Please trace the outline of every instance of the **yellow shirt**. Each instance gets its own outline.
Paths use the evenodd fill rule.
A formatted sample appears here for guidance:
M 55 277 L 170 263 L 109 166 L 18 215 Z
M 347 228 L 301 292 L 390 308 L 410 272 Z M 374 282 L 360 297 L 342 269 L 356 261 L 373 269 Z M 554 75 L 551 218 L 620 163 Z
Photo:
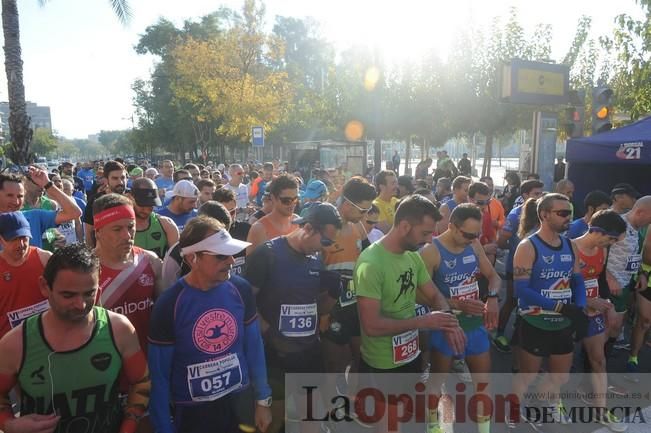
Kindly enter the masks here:
M 389 226 L 393 226 L 396 204 L 398 200 L 396 197 L 392 197 L 390 201 L 386 201 L 382 200 L 378 196 L 372 203 L 378 207 L 380 211 L 378 221 L 381 222 L 387 222 Z

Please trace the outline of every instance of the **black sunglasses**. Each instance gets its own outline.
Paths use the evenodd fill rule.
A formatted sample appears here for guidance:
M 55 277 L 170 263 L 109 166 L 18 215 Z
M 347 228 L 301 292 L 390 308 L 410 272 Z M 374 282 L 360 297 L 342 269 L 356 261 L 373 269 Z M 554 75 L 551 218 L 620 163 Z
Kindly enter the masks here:
M 481 233 L 471 233 L 463 231 L 461 228 L 457 227 L 457 228 L 464 238 L 468 240 L 473 240 L 479 238 L 481 235 Z
M 570 210 L 564 209 L 562 210 L 552 210 L 551 212 L 556 214 L 557 215 L 562 218 L 566 218 L 570 216 L 572 213 L 572 211 Z
M 294 197 L 278 197 L 278 200 L 284 205 L 289 205 L 295 203 L 298 199 L 298 197 L 296 196 Z

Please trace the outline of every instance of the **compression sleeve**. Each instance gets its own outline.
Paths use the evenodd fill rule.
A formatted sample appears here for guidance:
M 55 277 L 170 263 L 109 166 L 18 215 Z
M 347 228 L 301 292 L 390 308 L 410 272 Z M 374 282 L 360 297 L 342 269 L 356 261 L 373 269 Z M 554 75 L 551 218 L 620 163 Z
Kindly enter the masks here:
M 271 389 L 268 383 L 266 365 L 264 353 L 264 348 L 258 319 L 245 326 L 245 351 L 249 372 L 254 389 L 256 401 L 265 399 L 271 395 Z
M 572 277 L 571 286 L 573 291 L 574 303 L 577 307 L 584 308 L 586 305 L 586 291 L 584 278 L 581 273 L 574 273 Z
M 556 301 L 547 298 L 543 296 L 533 288 L 529 287 L 529 280 L 517 279 L 514 282 L 516 297 L 522 299 L 526 305 L 540 306 L 545 310 L 553 311 L 556 305 Z
M 151 378 L 151 397 L 149 402 L 150 418 L 156 433 L 174 433 L 174 428 L 171 421 L 170 404 L 170 398 L 171 386 L 170 381 L 174 348 L 172 345 L 166 346 L 149 343 L 148 354 L 148 361 Z

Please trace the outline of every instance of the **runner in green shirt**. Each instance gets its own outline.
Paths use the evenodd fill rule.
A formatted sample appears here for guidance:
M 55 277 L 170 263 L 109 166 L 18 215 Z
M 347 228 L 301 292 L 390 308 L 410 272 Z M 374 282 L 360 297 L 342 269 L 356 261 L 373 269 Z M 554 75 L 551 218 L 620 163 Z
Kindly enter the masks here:
M 465 344 L 465 336 L 442 294 L 434 286 L 423 262 L 417 250 L 431 240 L 436 223 L 441 217 L 433 203 L 420 195 L 413 195 L 402 202 L 397 209 L 393 226 L 387 235 L 380 241 L 363 251 L 358 260 L 354 275 L 362 335 L 360 373 L 397 372 L 420 372 L 420 349 L 418 343 L 418 329 L 438 329 L 444 331 L 448 342 L 457 353 L 461 353 Z M 431 306 L 435 311 L 416 317 L 415 306 L 417 299 L 419 303 Z

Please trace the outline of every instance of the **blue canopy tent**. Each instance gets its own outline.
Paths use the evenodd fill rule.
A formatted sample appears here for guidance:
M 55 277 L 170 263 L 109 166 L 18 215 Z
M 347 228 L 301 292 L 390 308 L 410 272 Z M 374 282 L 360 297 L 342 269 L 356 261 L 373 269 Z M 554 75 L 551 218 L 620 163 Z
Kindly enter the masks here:
M 566 155 L 568 170 L 567 177 L 575 184 L 574 202 L 582 208 L 583 199 L 588 192 L 599 189 L 609 194 L 615 184 L 623 182 L 631 184 L 643 195 L 651 194 L 651 117 L 647 117 L 630 125 L 592 136 L 567 140 Z

